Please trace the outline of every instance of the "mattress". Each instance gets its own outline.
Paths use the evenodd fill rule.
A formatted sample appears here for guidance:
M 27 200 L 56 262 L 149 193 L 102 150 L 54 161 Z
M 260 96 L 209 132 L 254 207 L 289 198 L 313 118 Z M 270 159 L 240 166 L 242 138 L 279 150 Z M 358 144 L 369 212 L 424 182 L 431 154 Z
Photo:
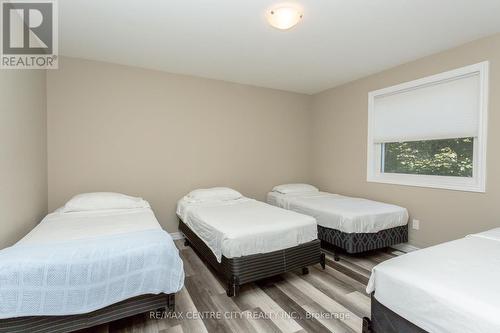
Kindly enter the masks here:
M 15 245 L 49 244 L 60 241 L 68 241 L 82 239 L 87 239 L 95 237 L 142 231 L 147 230 L 162 230 L 153 212 L 150 208 L 140 208 L 136 209 L 105 210 L 65 213 L 61 213 L 57 210 L 53 213 L 47 215 L 41 222 Z
M 314 217 L 319 225 L 326 228 L 335 229 L 345 233 L 376 233 L 380 231 L 400 226 L 406 225 L 408 221 L 408 213 L 406 209 L 398 206 L 360 198 L 356 198 L 323 192 L 311 192 L 303 193 L 283 194 L 276 192 L 269 192 L 267 199 L 268 203 L 283 208 Z
M 242 198 L 237 200 L 195 203 L 184 198 L 179 201 L 177 208 L 177 213 L 179 217 L 197 236 L 203 240 L 212 251 L 220 263 L 223 256 L 233 258 L 262 253 L 266 253 L 293 247 L 317 239 L 317 226 L 314 218 L 275 207 L 262 202 L 247 198 Z
M 151 209 L 139 209 L 62 213 L 56 212 L 48 215 L 27 235 L 12 247 L 0 251 L 0 319 L 17 317 L 51 315 L 70 315 L 87 313 L 136 296 L 145 294 L 174 293 L 182 289 L 184 278 L 183 265 L 177 250 L 170 235 L 161 229 Z
M 374 267 L 367 289 L 368 293 L 375 292 L 375 297 L 379 302 L 405 319 L 429 332 L 436 333 L 452 332 L 463 333 L 500 332 L 500 317 L 498 313 L 500 306 L 500 258 L 500 228 L 483 233 L 472 235 L 464 238 L 413 252 L 384 262 Z

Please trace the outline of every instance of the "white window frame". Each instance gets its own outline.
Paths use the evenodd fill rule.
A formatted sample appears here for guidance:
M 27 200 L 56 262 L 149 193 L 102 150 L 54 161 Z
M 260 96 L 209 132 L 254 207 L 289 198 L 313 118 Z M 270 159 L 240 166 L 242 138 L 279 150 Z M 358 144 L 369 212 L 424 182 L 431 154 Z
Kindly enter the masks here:
M 368 130 L 367 163 L 367 181 L 371 182 L 413 186 L 476 192 L 486 192 L 486 161 L 487 139 L 488 93 L 489 89 L 489 61 L 480 63 L 405 83 L 382 89 L 370 92 L 368 98 Z M 420 88 L 432 84 L 437 84 L 479 72 L 480 87 L 479 126 L 478 136 L 474 138 L 473 157 L 473 177 L 461 177 L 426 175 L 388 173 L 382 173 L 383 144 L 378 144 L 374 142 L 373 135 L 373 124 L 374 102 L 376 97 L 383 95 L 396 93 Z

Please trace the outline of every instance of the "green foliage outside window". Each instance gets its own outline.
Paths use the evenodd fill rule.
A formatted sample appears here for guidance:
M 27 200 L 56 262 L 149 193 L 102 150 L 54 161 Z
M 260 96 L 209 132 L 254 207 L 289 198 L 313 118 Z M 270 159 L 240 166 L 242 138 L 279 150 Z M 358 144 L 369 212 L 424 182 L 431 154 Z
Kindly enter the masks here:
M 456 139 L 433 140 L 395 143 L 388 143 L 384 144 L 384 153 L 383 172 L 391 173 L 415 174 L 466 177 L 473 177 L 473 138 L 458 138 Z

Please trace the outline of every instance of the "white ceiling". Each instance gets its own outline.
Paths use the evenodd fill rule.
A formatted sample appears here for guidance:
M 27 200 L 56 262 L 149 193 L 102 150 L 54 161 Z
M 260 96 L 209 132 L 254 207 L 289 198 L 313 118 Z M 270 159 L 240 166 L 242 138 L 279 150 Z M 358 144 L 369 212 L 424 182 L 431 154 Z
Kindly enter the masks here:
M 304 18 L 299 25 L 288 31 L 279 31 L 269 26 L 265 20 L 266 9 L 281 1 L 250 0 L 59 0 L 60 22 L 60 55 L 99 60 L 172 72 L 311 94 L 485 36 L 500 32 L 500 0 L 305 0 L 298 2 L 304 9 Z

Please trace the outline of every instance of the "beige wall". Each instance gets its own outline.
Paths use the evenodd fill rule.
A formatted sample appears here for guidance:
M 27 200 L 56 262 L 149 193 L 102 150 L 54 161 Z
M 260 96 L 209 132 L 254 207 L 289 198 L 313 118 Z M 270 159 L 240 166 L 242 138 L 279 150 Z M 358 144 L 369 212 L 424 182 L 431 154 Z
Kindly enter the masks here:
M 48 71 L 48 132 L 49 210 L 55 209 L 77 193 L 92 191 L 115 191 L 144 197 L 150 202 L 161 224 L 170 232 L 178 230 L 175 209 L 177 200 L 193 188 L 215 186 L 229 186 L 239 190 L 245 195 L 263 200 L 274 184 L 308 180 L 310 124 L 310 96 L 191 77 L 105 63 L 66 58 L 61 60 L 59 71 Z
M 315 95 L 313 100 L 312 125 L 313 136 L 312 143 L 312 173 L 314 182 L 325 190 L 390 202 L 408 207 L 412 218 L 420 219 L 420 230 L 410 230 L 410 242 L 418 246 L 425 246 L 464 236 L 466 234 L 500 226 L 500 135 L 500 34 L 481 40 L 392 69 Z M 374 90 L 479 62 L 490 60 L 490 94 L 487 179 L 487 193 L 476 193 L 371 183 L 366 182 L 367 123 L 368 92 Z
M 29 70 L 1 70 L 0 75 L 0 249 L 11 245 L 25 235 L 47 213 L 47 171 L 46 148 L 46 80 L 45 71 Z
M 180 197 L 193 188 L 213 186 L 231 186 L 252 197 L 263 200 L 266 192 L 276 183 L 311 181 L 325 190 L 394 203 L 407 207 L 412 217 L 421 220 L 420 231 L 410 230 L 410 242 L 418 246 L 427 246 L 500 225 L 500 176 L 496 172 L 500 166 L 499 148 L 500 104 L 500 35 L 496 35 L 371 76 L 313 96 L 309 96 L 104 63 L 68 58 L 62 59 L 59 71 L 48 71 L 48 186 L 49 210 L 55 209 L 76 193 L 91 191 L 116 191 L 142 196 L 151 202 L 159 220 L 169 232 L 176 231 L 175 204 Z M 369 91 L 438 73 L 485 60 L 490 60 L 491 81 L 490 96 L 487 193 L 476 193 L 371 183 L 366 182 L 367 95 Z

